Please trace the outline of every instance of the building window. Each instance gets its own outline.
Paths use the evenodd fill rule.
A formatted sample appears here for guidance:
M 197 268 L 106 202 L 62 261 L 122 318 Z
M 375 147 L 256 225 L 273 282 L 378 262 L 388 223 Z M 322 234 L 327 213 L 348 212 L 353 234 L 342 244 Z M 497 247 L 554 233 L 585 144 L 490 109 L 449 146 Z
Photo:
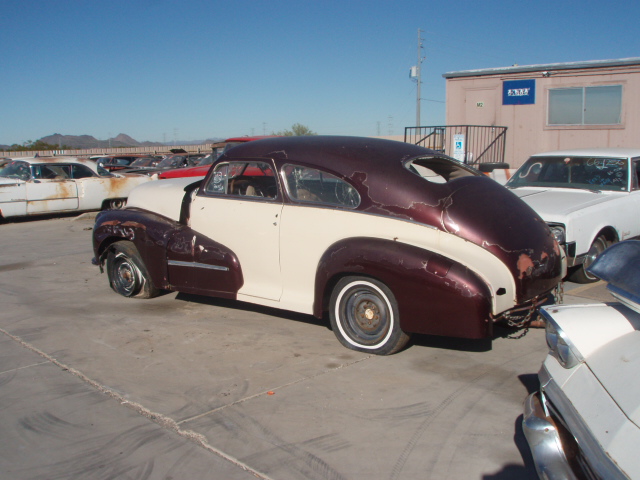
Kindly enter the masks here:
M 548 125 L 616 125 L 621 123 L 622 101 L 622 85 L 612 85 L 610 86 L 603 86 L 549 89 Z

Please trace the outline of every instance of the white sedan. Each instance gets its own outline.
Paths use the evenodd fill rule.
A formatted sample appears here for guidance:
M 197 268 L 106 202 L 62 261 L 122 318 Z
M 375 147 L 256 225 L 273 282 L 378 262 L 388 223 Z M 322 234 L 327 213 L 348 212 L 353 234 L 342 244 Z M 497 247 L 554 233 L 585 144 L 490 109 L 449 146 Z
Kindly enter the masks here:
M 640 241 L 632 240 L 613 245 L 598 257 L 590 269 L 591 273 L 608 282 L 607 288 L 620 303 L 544 307 L 541 312 L 547 321 L 546 336 L 550 351 L 539 372 L 540 390 L 526 398 L 523 429 L 532 453 L 536 469 L 541 479 L 640 479 L 640 459 L 637 454 L 640 443 L 640 354 L 640 285 L 637 266 L 640 261 Z
M 565 248 L 569 270 L 568 279 L 580 283 L 587 283 L 598 280 L 586 270 L 598 255 L 613 243 L 640 236 L 640 191 L 638 181 L 640 169 L 640 149 L 578 149 L 536 154 L 527 160 L 505 185 L 536 211 L 550 227 L 559 243 Z
M 15 159 L 7 163 L 0 171 L 0 218 L 66 212 L 96 210 L 107 208 L 120 208 L 125 205 L 130 191 L 140 184 L 151 180 L 148 176 L 112 174 L 98 166 L 94 162 L 73 157 L 32 157 Z

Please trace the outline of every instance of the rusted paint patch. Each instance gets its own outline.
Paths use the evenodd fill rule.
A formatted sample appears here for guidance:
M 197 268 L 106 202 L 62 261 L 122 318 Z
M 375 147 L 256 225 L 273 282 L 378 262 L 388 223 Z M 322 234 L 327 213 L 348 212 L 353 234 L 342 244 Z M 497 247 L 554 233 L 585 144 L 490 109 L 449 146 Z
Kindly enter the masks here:
M 517 268 L 519 272 L 519 279 L 523 279 L 526 276 L 530 276 L 534 269 L 535 265 L 533 261 L 529 255 L 523 253 L 519 257 L 517 263 Z
M 146 230 L 147 226 L 144 224 L 138 222 L 132 221 L 127 221 L 123 223 L 122 222 L 122 227 L 126 227 L 139 228 L 143 230 Z M 107 224 L 106 221 L 105 224 Z
M 56 194 L 50 198 L 72 198 L 77 197 L 77 191 L 75 183 L 64 180 L 53 181 L 56 183 Z
M 105 234 L 125 238 L 132 241 L 135 239 L 135 229 L 130 226 L 128 227 L 123 224 L 115 223 L 107 224 L 105 221 L 101 226 Z

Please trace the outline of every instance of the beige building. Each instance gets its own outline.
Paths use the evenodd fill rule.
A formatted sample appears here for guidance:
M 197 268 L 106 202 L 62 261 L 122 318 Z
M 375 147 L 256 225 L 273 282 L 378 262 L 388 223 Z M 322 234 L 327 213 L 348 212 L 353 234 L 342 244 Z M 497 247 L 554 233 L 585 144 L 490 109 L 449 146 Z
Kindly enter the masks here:
M 507 127 L 505 154 L 505 160 L 512 168 L 520 166 L 531 154 L 551 150 L 588 147 L 640 147 L 640 58 L 524 66 L 516 65 L 504 68 L 452 72 L 442 75 L 446 80 L 446 125 L 486 125 Z

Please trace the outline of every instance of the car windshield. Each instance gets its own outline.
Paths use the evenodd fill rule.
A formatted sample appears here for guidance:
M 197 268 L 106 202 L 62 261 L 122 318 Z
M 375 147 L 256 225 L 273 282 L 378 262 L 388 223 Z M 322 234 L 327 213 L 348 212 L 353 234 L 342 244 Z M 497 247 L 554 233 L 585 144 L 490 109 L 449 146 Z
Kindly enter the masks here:
M 211 154 L 209 154 L 204 157 L 200 159 L 200 160 L 197 164 L 197 166 L 204 166 L 213 164 L 213 163 L 216 159 L 215 155 Z
M 0 172 L 0 176 L 8 178 L 15 178 L 27 181 L 31 178 L 31 174 L 30 167 L 28 163 L 23 161 L 10 161 Z
M 590 190 L 627 191 L 629 183 L 628 170 L 628 160 L 621 158 L 599 157 L 556 157 L 552 156 L 546 157 L 530 157 L 517 171 L 507 183 L 506 186 L 511 188 L 526 187 L 543 187 L 585 189 Z
M 202 158 L 198 161 L 197 166 L 203 166 L 212 164 L 214 160 L 212 155 L 210 154 Z
M 189 155 L 187 158 L 187 165 L 185 166 L 197 166 L 203 157 L 203 155 Z
M 235 146 L 236 146 L 241 144 L 245 142 L 227 142 L 223 150 L 223 153 L 226 153 L 227 151 Z
M 170 168 L 182 166 L 185 162 L 185 157 L 181 155 L 173 155 L 166 158 L 159 162 L 157 166 L 161 168 Z
M 155 166 L 158 161 L 158 159 L 151 157 L 142 157 L 144 158 L 139 158 L 132 162 L 130 166 L 131 167 L 133 168 L 138 167 L 144 167 Z

